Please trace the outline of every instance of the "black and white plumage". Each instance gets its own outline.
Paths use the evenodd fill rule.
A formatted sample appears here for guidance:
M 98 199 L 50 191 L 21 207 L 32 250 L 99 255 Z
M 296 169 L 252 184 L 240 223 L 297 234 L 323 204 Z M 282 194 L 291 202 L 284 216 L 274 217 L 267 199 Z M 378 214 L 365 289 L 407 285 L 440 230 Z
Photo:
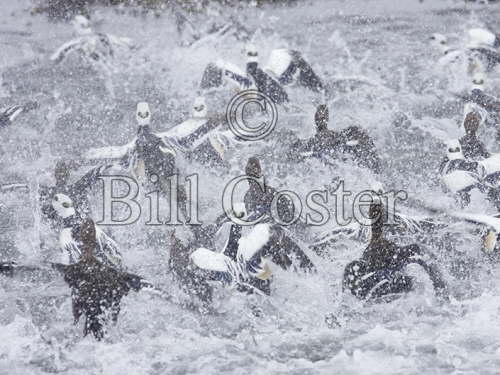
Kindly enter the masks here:
M 447 155 L 440 167 L 440 172 L 443 182 L 450 191 L 454 193 L 468 192 L 479 186 L 481 180 L 484 175 L 484 168 L 477 162 L 466 160 L 463 155 L 461 146 L 459 140 L 451 140 L 447 142 Z
M 116 323 L 120 310 L 120 300 L 131 291 L 146 291 L 169 301 L 173 298 L 155 287 L 141 276 L 123 271 L 101 261 L 97 256 L 96 252 L 100 246 L 96 226 L 92 220 L 87 219 L 81 223 L 78 235 L 82 244 L 81 254 L 77 261 L 71 264 L 51 263 L 47 267 L 18 265 L 14 262 L 0 262 L 0 274 L 8 277 L 28 279 L 39 282 L 41 277 L 45 278 L 55 273 L 61 274 L 71 290 L 72 309 L 75 325 L 83 315 L 85 320 L 83 332 L 85 336 L 90 333 L 99 341 L 106 335 L 106 322 Z
M 227 84 L 237 87 L 240 90 L 247 90 L 255 87 L 251 79 L 247 75 L 245 71 L 233 64 L 219 59 L 217 62 L 208 64 L 203 73 L 202 79 L 199 87 L 203 90 L 209 90 L 215 88 L 221 87 Z
M 438 55 L 439 57 L 435 66 L 435 73 L 440 76 L 445 76 L 450 90 L 454 92 L 459 92 L 465 89 L 468 89 L 468 81 L 473 73 L 473 68 L 472 57 L 469 51 L 463 48 L 452 48 L 448 43 L 447 37 L 438 33 L 434 33 L 430 38 L 430 43 L 433 48 L 438 51 Z
M 470 192 L 477 189 L 486 195 L 489 200 L 500 210 L 500 155 L 494 155 L 486 159 L 479 161 L 474 161 L 465 159 L 462 152 L 462 148 L 458 140 L 452 140 L 447 143 L 448 150 L 447 155 L 440 167 L 440 173 L 444 184 L 447 190 L 455 194 L 463 207 L 470 203 Z
M 267 227 L 259 227 L 258 231 L 263 228 L 264 233 L 249 233 L 255 247 L 254 251 L 240 252 L 240 243 L 242 239 L 243 227 L 227 220 L 227 216 L 223 215 L 217 220 L 218 224 L 210 226 L 211 237 L 207 243 L 211 246 L 220 247 L 222 251 L 212 251 L 205 248 L 199 248 L 190 255 L 190 260 L 207 280 L 219 281 L 226 285 L 234 285 L 241 291 L 253 291 L 255 288 L 269 295 L 269 279 L 272 273 L 267 263 L 258 252 L 262 246 L 269 240 L 269 236 L 266 232 Z M 234 203 L 232 214 L 241 219 L 247 216 L 247 212 L 243 203 Z M 196 241 L 203 240 L 197 234 L 195 230 Z M 253 257 L 253 266 L 247 262 Z
M 140 276 L 120 270 L 100 262 L 97 258 L 86 259 L 82 256 L 77 262 L 71 264 L 57 263 L 50 263 L 42 266 L 20 265 L 15 262 L 0 262 L 0 275 L 25 282 L 34 282 L 39 283 L 43 280 L 52 281 L 62 276 L 64 280 L 71 289 L 72 311 L 75 325 L 84 316 L 83 331 L 84 337 L 91 333 L 95 339 L 100 340 L 105 336 L 108 323 L 116 323 L 120 310 L 121 299 L 131 291 L 145 291 L 161 297 L 165 297 L 164 293 L 156 288 L 149 282 Z
M 167 177 L 175 173 L 175 161 L 179 152 L 188 158 L 194 158 L 203 162 L 216 159 L 222 161 L 224 149 L 218 140 L 217 133 L 226 122 L 225 118 L 218 116 L 209 116 L 205 99 L 198 96 L 194 101 L 190 118 L 164 132 L 153 133 L 150 129 L 151 114 L 148 103 L 142 102 L 137 104 L 136 118 L 138 126 L 138 134 L 136 138 L 124 146 L 113 146 L 89 150 L 85 156 L 89 159 L 121 159 L 129 168 L 134 175 L 141 178 L 148 174 L 155 173 L 160 176 Z
M 20 115 L 38 107 L 38 102 L 29 102 L 23 105 L 17 105 L 11 106 L 3 110 L 0 114 L 0 129 L 9 125 Z
M 54 186 L 44 185 L 40 185 L 38 191 L 41 211 L 45 219 L 57 224 L 58 216 L 52 205 L 52 201 L 55 195 L 59 193 L 67 195 L 73 203 L 73 207 L 80 218 L 91 216 L 91 207 L 89 199 L 90 190 L 98 184 L 100 176 L 104 174 L 111 166 L 109 165 L 104 165 L 92 168 L 76 180 L 70 183 L 70 167 L 79 167 L 79 164 L 73 161 L 59 161 L 54 170 L 54 175 L 56 182 Z
M 73 21 L 73 26 L 78 37 L 64 44 L 55 51 L 50 57 L 52 61 L 59 63 L 63 61 L 72 54 L 77 53 L 86 60 L 93 65 L 98 65 L 103 68 L 110 69 L 117 48 L 132 48 L 132 44 L 130 38 L 118 37 L 107 34 L 99 33 L 95 33 L 90 26 L 90 21 L 83 16 L 79 15 Z
M 175 143 L 181 147 L 187 150 L 196 148 L 200 143 L 204 136 L 219 126 L 220 124 L 213 121 L 208 117 L 208 108 L 204 97 L 197 97 L 192 105 L 191 115 L 188 119 L 168 130 L 157 135 L 161 137 L 175 140 Z
M 253 82 L 253 84 L 257 90 L 267 96 L 277 104 L 282 104 L 289 101 L 288 95 L 278 80 L 273 77 L 267 72 L 262 69 L 259 64 L 258 52 L 254 45 L 247 45 L 245 53 L 247 61 L 246 66 L 246 72 Z
M 494 114 L 500 114 L 500 100 L 497 98 L 484 92 L 485 75 L 480 74 L 476 74 L 473 78 L 473 89 L 466 95 L 462 97 L 465 102 L 473 103 L 478 105 L 489 113 Z
M 266 225 L 258 225 L 249 233 L 247 237 L 242 237 L 242 226 L 226 223 L 231 227 L 227 242 L 221 252 L 213 251 L 203 248 L 199 248 L 190 255 L 190 260 L 198 269 L 202 271 L 205 278 L 211 281 L 219 281 L 226 285 L 234 285 L 238 290 L 246 292 L 252 292 L 256 290 L 265 294 L 270 294 L 270 278 L 272 274 L 269 264 L 263 257 L 260 251 L 269 240 L 269 227 Z
M 458 212 L 448 212 L 449 215 L 455 218 L 466 221 L 470 223 L 475 224 L 485 229 L 482 236 L 484 253 L 491 255 L 496 254 L 496 255 L 500 254 L 500 215 L 492 215 Z
M 484 168 L 485 173 L 484 182 L 495 188 L 500 188 L 500 154 L 495 154 L 479 162 Z
M 137 103 L 136 116 L 136 120 L 138 125 L 137 136 L 130 142 L 122 146 L 113 146 L 91 149 L 86 154 L 87 159 L 95 159 L 118 160 L 124 164 L 135 177 L 143 180 L 151 174 L 155 174 L 162 178 L 166 178 L 176 173 L 176 153 L 174 145 L 168 143 L 166 139 L 160 135 L 152 132 L 150 128 L 151 112 L 148 103 L 144 102 Z
M 256 224 L 246 235 L 242 234 L 243 227 L 233 223 L 226 223 L 221 229 L 229 226 L 229 233 L 221 252 L 213 251 L 201 247 L 191 254 L 191 260 L 198 268 L 207 272 L 207 279 L 221 281 L 226 284 L 233 284 L 246 291 L 246 287 L 255 288 L 266 294 L 270 294 L 270 282 L 272 274 L 272 264 L 287 270 L 291 268 L 309 271 L 314 270 L 314 265 L 302 249 L 280 228 L 274 227 L 269 224 Z
M 200 96 L 195 99 L 192 108 L 191 115 L 188 119 L 168 130 L 157 134 L 160 137 L 167 143 L 174 146 L 188 158 L 197 160 L 203 163 L 221 163 L 224 157 L 224 146 L 219 141 L 218 133 L 227 129 L 225 116 L 209 115 L 206 101 L 204 97 Z
M 200 86 L 204 90 L 220 87 L 229 83 L 241 90 L 256 89 L 269 97 L 277 104 L 282 104 L 288 102 L 288 95 L 284 88 L 286 86 L 299 86 L 307 88 L 314 92 L 323 93 L 326 91 L 322 81 L 313 70 L 311 66 L 302 56 L 298 51 L 286 49 L 276 49 L 271 52 L 270 57 L 265 67 L 261 67 L 259 63 L 259 55 L 256 47 L 250 44 L 246 46 L 245 52 L 246 62 L 246 68 L 243 70 L 232 64 L 221 60 L 215 63 L 209 63 L 204 72 Z
M 491 70 L 500 63 L 500 38 L 499 36 L 484 28 L 472 28 L 467 31 L 467 48 L 473 55 L 481 60 L 488 70 Z
M 452 140 L 447 143 L 448 150 L 447 155 L 441 166 L 440 170 L 443 180 L 450 191 L 454 192 L 467 191 L 476 187 L 481 186 L 495 188 L 499 187 L 500 181 L 500 154 L 495 154 L 485 159 L 478 161 L 467 160 L 463 155 L 461 146 L 459 140 Z
M 367 244 L 371 235 L 370 231 L 369 220 L 365 222 L 351 222 L 350 224 L 336 227 L 332 229 L 325 228 L 323 232 L 318 233 L 315 238 L 309 246 L 309 249 L 315 253 L 322 256 L 335 249 L 339 242 L 346 240 L 350 240 L 365 244 Z M 438 231 L 446 228 L 448 224 L 429 215 L 410 215 L 398 211 L 389 213 L 394 220 L 394 224 L 384 226 L 384 234 L 390 237 L 400 238 L 402 237 L 428 235 L 435 236 Z
M 361 299 L 377 298 L 392 295 L 400 296 L 413 290 L 414 277 L 406 273 L 406 267 L 411 264 L 419 264 L 429 277 L 437 294 L 443 297 L 447 297 L 446 285 L 438 268 L 424 259 L 424 253 L 416 243 L 406 246 L 399 245 L 387 239 L 384 234 L 384 228 L 386 224 L 386 211 L 380 199 L 371 202 L 369 210 L 371 238 L 361 257 L 347 265 L 344 272 L 343 285 L 343 290 L 348 292 Z
M 78 261 L 82 253 L 81 226 L 84 220 L 77 214 L 73 206 L 72 200 L 66 194 L 57 194 L 53 197 L 52 204 L 55 211 L 59 216 L 61 223 L 61 230 L 59 236 L 59 242 L 62 252 L 62 263 L 67 264 L 72 264 Z M 122 258 L 115 241 L 97 226 L 95 226 L 97 245 L 95 251 L 95 256 L 104 264 L 120 269 L 122 266 Z
M 447 37 L 438 33 L 433 34 L 430 39 L 431 45 L 437 49 L 441 55 L 437 63 L 439 75 L 444 71 L 447 75 L 451 90 L 456 92 L 484 90 L 484 86 L 486 82 L 487 76 L 500 62 L 500 54 L 495 45 L 495 35 L 485 29 L 476 28 L 468 30 L 464 41 L 453 48 L 449 45 Z M 471 94 L 467 96 L 476 97 L 479 95 Z
M 468 66 L 469 74 L 473 74 L 473 65 L 479 61 L 484 67 L 485 71 L 490 71 L 496 67 L 500 62 L 500 38 L 488 30 L 483 28 L 472 28 L 467 31 L 465 41 L 454 49 L 449 45 L 447 37 L 438 33 L 432 34 L 430 40 L 431 44 L 440 51 L 442 55 L 437 63 L 441 66 L 462 65 Z
M 311 66 L 304 58 L 299 51 L 286 49 L 276 49 L 272 51 L 266 66 L 264 70 L 273 73 L 278 80 L 278 82 L 284 86 L 292 86 L 294 85 L 306 88 L 314 92 L 323 92 L 325 89 L 324 84 L 317 74 L 314 71 Z

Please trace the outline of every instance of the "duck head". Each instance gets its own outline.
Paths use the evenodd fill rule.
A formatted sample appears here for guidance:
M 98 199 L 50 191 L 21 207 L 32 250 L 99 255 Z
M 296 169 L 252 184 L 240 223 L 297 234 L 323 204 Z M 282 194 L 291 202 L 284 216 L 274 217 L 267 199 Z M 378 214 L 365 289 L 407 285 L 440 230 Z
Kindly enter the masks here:
M 75 209 L 73 205 L 73 201 L 65 194 L 56 194 L 53 198 L 52 202 L 52 206 L 56 212 L 58 216 L 64 219 L 75 215 Z
M 90 25 L 90 21 L 85 17 L 81 15 L 77 15 L 74 19 L 72 23 L 75 31 L 77 34 L 82 36 L 84 35 L 88 35 L 92 34 L 92 30 Z
M 258 52 L 256 47 L 252 44 L 248 44 L 245 49 L 246 65 L 247 73 L 251 74 L 255 73 L 256 70 L 258 65 L 259 60 L 258 59 Z
M 459 140 L 455 139 L 447 142 L 446 147 L 447 145 L 447 156 L 449 160 L 453 160 L 464 159 L 461 146 Z
M 146 102 L 140 102 L 137 104 L 136 111 L 136 120 L 138 125 L 141 126 L 145 126 L 150 124 L 151 120 L 151 114 L 149 104 Z

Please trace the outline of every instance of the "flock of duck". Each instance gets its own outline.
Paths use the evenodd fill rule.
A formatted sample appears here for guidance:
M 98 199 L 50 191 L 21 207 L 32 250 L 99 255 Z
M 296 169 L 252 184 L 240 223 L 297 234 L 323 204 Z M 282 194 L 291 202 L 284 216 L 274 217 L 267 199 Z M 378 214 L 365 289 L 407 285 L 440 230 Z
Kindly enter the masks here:
M 36 281 L 39 274 L 62 275 L 71 290 L 74 319 L 85 316 L 84 333 L 91 333 L 98 339 L 104 338 L 107 320 L 117 321 L 121 298 L 132 291 L 145 290 L 171 302 L 175 299 L 140 276 L 129 272 L 123 263 L 119 245 L 95 223 L 90 202 L 90 191 L 101 177 L 125 170 L 145 187 L 153 188 L 167 198 L 174 193 L 168 179 L 179 172 L 178 157 L 216 168 L 224 168 L 228 151 L 235 153 L 247 141 L 231 131 L 226 116 L 209 116 L 206 97 L 215 91 L 231 87 L 239 91 L 256 90 L 284 109 L 291 107 L 289 91 L 298 86 L 313 93 L 324 103 L 317 105 L 314 121 L 316 126 L 314 136 L 306 140 L 294 138 L 286 161 L 296 163 L 314 157 L 326 165 L 347 161 L 378 176 L 385 174 L 374 141 L 363 128 L 352 126 L 340 131 L 329 129 L 329 109 L 326 101 L 335 85 L 324 83 L 299 51 L 287 49 L 272 50 L 266 67 L 260 67 L 258 48 L 248 43 L 244 53 L 248 64 L 244 69 L 223 60 L 208 64 L 203 74 L 199 89 L 202 94 L 194 100 L 190 119 L 164 132 L 156 133 L 151 130 L 151 108 L 147 102 L 139 102 L 136 109 L 137 135 L 127 144 L 87 150 L 84 161 L 62 160 L 55 165 L 55 186 L 39 186 L 40 205 L 43 218 L 59 230 L 61 261 L 34 266 L 20 265 L 7 259 L 0 263 L 0 274 L 14 278 L 23 278 Z M 396 223 L 387 223 L 388 209 L 384 203 L 381 187 L 374 188 L 368 212 L 369 223 L 335 229 L 318 242 L 306 246 L 298 239 L 294 231 L 307 230 L 307 225 L 299 219 L 290 226 L 282 224 L 295 216 L 293 202 L 285 196 L 277 197 L 277 190 L 262 182 L 265 175 L 261 159 L 250 157 L 245 172 L 249 186 L 243 201 L 232 205 L 231 212 L 224 212 L 211 224 L 187 226 L 193 235 L 188 243 L 171 233 L 169 266 L 176 282 L 190 299 L 182 305 L 206 313 L 212 311 L 213 289 L 222 286 L 246 294 L 268 295 L 272 293 L 273 267 L 299 272 L 316 272 L 311 252 L 320 257 L 334 245 L 339 232 L 361 241 L 369 228 L 368 244 L 361 257 L 345 265 L 343 290 L 362 300 L 385 301 L 413 290 L 415 278 L 405 273 L 408 264 L 418 264 L 429 277 L 438 296 L 447 300 L 448 290 L 440 268 L 419 244 L 399 245 L 397 239 L 399 234 L 413 231 L 430 233 L 446 224 L 432 219 L 417 219 L 396 213 Z M 485 92 L 487 77 L 496 73 L 500 60 L 500 37 L 485 29 L 474 28 L 467 31 L 468 44 L 452 48 L 443 34 L 432 34 L 431 41 L 442 54 L 438 63 L 447 71 L 470 81 L 470 88 L 464 96 L 464 137 L 446 143 L 446 155 L 439 169 L 445 190 L 457 200 L 457 211 L 447 213 L 450 220 L 465 220 L 483 229 L 480 234 L 483 253 L 492 260 L 500 250 L 500 154 L 491 154 L 477 136 L 478 129 L 484 125 L 487 115 L 500 112 L 500 101 Z M 128 50 L 135 48 L 131 40 L 93 31 L 87 18 L 78 15 L 73 21 L 78 37 L 61 46 L 49 59 L 58 65 L 76 54 L 102 74 L 113 75 L 113 58 L 117 48 Z M 467 206 L 474 191 L 482 193 L 498 213 L 469 214 L 459 209 Z M 38 110 L 38 103 L 30 102 L 6 109 L 0 115 L 0 129 L 12 125 L 23 112 Z M 188 217 L 186 189 L 183 185 L 176 187 L 182 215 Z M 75 182 L 70 182 L 71 170 L 92 163 L 92 168 Z M 223 38 L 232 27 L 216 28 L 208 38 Z M 260 217 L 258 224 L 244 226 L 240 221 Z M 224 246 L 217 249 L 216 238 L 224 235 Z M 276 210 L 282 220 L 277 221 L 271 210 Z M 500 143 L 500 127 L 496 122 L 497 136 Z

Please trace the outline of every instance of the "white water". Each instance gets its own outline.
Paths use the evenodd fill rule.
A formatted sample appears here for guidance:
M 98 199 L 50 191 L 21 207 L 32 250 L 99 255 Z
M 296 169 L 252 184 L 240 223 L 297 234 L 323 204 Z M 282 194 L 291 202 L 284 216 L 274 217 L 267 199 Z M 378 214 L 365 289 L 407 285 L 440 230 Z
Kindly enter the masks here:
M 204 316 L 143 294 L 131 294 L 123 300 L 120 320 L 102 343 L 81 336 L 82 326 L 73 326 L 69 292 L 62 282 L 36 285 L 0 279 L 0 374 L 65 373 L 69 374 L 260 373 L 380 373 L 497 373 L 500 366 L 500 302 L 498 266 L 488 264 L 480 255 L 478 239 L 468 225 L 453 222 L 448 232 L 423 247 L 441 261 L 452 295 L 450 303 L 440 304 L 429 289 L 421 284 L 414 293 L 388 304 L 366 305 L 338 294 L 343 267 L 362 252 L 362 245 L 348 240 L 338 243 L 324 259 L 315 256 L 319 274 L 307 276 L 276 271 L 272 297 L 250 301 L 244 296 L 224 296 L 216 314 Z M 467 27 L 488 25 L 492 30 L 500 30 L 500 4 L 485 7 L 445 1 L 327 1 L 312 1 L 289 8 L 242 9 L 238 14 L 256 34 L 254 42 L 260 49 L 263 62 L 273 48 L 292 47 L 301 50 L 320 76 L 329 82 L 338 77 L 362 77 L 373 85 L 337 95 L 329 104 L 332 129 L 360 123 L 373 136 L 384 163 L 384 187 L 407 190 L 411 196 L 434 202 L 447 201 L 437 182 L 437 168 L 443 156 L 442 139 L 460 136 L 461 107 L 446 90 L 446 82 L 433 65 L 438 56 L 426 42 L 433 31 L 456 36 L 449 39 L 456 43 Z M 153 112 L 153 129 L 163 132 L 187 117 L 206 63 L 221 58 L 242 65 L 243 43 L 232 41 L 190 50 L 179 46 L 172 17 L 118 15 L 109 10 L 99 10 L 94 17 L 97 30 L 131 38 L 139 46 L 134 56 L 119 55 L 118 71 L 113 78 L 115 98 L 109 98 L 102 80 L 75 59 L 54 68 L 47 57 L 71 36 L 71 25 L 50 23 L 42 16 L 29 16 L 28 1 L 0 2 L 0 69 L 3 85 L 0 91 L 0 107 L 35 98 L 42 106 L 0 132 L 0 176 L 3 182 L 27 182 L 34 188 L 37 182 L 49 179 L 57 157 L 81 157 L 91 147 L 125 144 L 135 135 L 134 113 L 136 101 L 149 101 Z M 260 153 L 269 183 L 279 189 L 290 188 L 304 197 L 310 189 L 322 189 L 338 176 L 355 192 L 371 187 L 376 180 L 370 173 L 345 164 L 330 169 L 315 161 L 295 166 L 284 164 L 281 149 L 254 145 L 233 156 L 230 174 L 220 175 L 203 166 L 181 166 L 183 174 L 200 173 L 200 218 L 207 223 L 220 213 L 222 189 L 232 176 L 240 175 L 249 154 Z M 33 194 L 3 193 L 0 203 L 0 257 L 31 263 L 57 258 L 55 233 L 39 223 Z M 127 266 L 174 294 L 180 294 L 167 271 L 169 228 L 145 228 L 142 222 L 128 227 L 106 228 L 120 244 Z M 314 104 L 299 91 L 291 92 L 292 101 L 305 113 L 301 118 L 283 116 L 277 127 L 294 126 L 302 137 L 312 134 Z M 391 124 L 395 112 L 405 112 L 415 128 L 395 130 Z M 491 151 L 500 151 L 489 130 L 483 128 L 481 136 Z M 334 311 L 341 322 L 341 328 L 328 329 L 324 317 Z M 470 208 L 475 212 L 493 212 L 489 204 L 479 197 Z M 225 100 L 207 98 L 212 111 L 225 112 Z M 260 304 L 265 315 L 257 319 L 249 310 L 250 303 Z M 457 258 L 463 259 L 466 272 L 455 272 Z

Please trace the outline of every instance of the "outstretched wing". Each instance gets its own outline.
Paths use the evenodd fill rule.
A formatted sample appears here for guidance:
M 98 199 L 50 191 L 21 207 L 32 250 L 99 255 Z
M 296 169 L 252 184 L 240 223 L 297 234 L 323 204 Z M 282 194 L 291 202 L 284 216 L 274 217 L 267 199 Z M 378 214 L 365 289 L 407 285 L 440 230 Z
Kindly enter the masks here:
M 203 271 L 205 278 L 209 280 L 220 281 L 227 285 L 232 283 L 242 285 L 248 273 L 245 269 L 245 264 L 242 262 L 235 262 L 226 255 L 219 252 L 213 251 L 203 248 L 199 248 L 191 254 L 190 258 L 194 265 Z
M 228 264 L 232 261 L 226 255 L 203 248 L 199 248 L 190 255 L 190 258 L 192 261 L 198 268 L 209 271 L 222 272 L 229 272 Z
M 186 137 L 196 132 L 199 127 L 203 125 L 207 121 L 204 119 L 190 119 L 185 121 L 180 124 L 173 127 L 167 131 L 161 133 L 157 133 L 157 136 L 162 137 L 176 138 L 179 139 Z
M 284 228 L 276 227 L 274 231 L 274 242 L 272 238 L 271 241 L 279 252 L 279 259 L 288 258 L 291 262 L 294 269 L 299 269 L 305 271 L 315 271 L 314 263 L 308 254 L 308 246 L 306 245 L 300 240 L 292 235 L 292 233 Z M 275 250 L 271 249 L 271 252 L 275 254 Z
M 257 224 L 247 235 L 243 237 L 239 240 L 238 255 L 239 259 L 241 257 L 244 261 L 248 261 L 259 254 L 263 247 L 267 244 L 269 240 L 271 235 L 270 226 L 269 224 Z
M 479 162 L 480 164 L 484 166 L 486 173 L 486 175 L 489 175 L 500 172 L 500 154 L 495 154 L 490 157 Z
M 224 36 L 231 28 L 231 24 L 227 24 L 222 26 L 202 37 L 198 39 L 191 43 L 189 47 L 191 48 L 195 48 L 201 45 L 215 41 L 220 38 Z
M 113 35 L 107 34 L 106 35 L 108 41 L 111 45 L 115 45 L 124 48 L 133 48 L 133 46 L 132 39 L 125 37 L 118 37 Z
M 446 287 L 446 283 L 445 283 L 441 273 L 437 267 L 424 261 L 423 259 L 415 258 L 412 261 L 412 262 L 420 265 L 426 272 L 431 280 L 431 281 L 436 292 L 440 293 L 443 296 L 447 296 Z
M 50 56 L 50 60 L 55 61 L 53 62 L 59 63 L 63 60 L 70 54 L 77 50 L 81 45 L 82 41 L 82 38 L 78 38 L 73 40 L 72 40 L 64 44 L 60 47 Z
M 449 212 L 448 214 L 456 218 L 464 220 L 471 223 L 487 226 L 488 230 L 483 238 L 483 251 L 487 253 L 491 253 L 497 249 L 497 244 L 500 243 L 500 215 L 494 216 L 479 214 L 456 212 Z
M 265 69 L 266 70 L 273 73 L 277 77 L 280 84 L 285 85 L 296 83 L 313 91 L 318 92 L 323 89 L 323 84 L 321 80 L 313 70 L 311 66 L 302 56 L 298 51 L 292 51 L 285 49 L 278 49 L 272 51 Z
M 118 246 L 114 240 L 103 231 L 100 227 L 96 226 L 96 236 L 97 242 L 96 257 L 105 263 L 115 268 L 120 269 L 123 267 L 122 262 L 122 256 L 118 249 Z
M 204 90 L 223 86 L 227 81 L 237 86 L 242 89 L 247 89 L 252 86 L 252 82 L 241 69 L 232 64 L 220 61 L 215 64 L 213 63 L 208 64 L 203 74 L 200 86 Z
M 466 171 L 457 170 L 450 173 L 448 173 L 442 176 L 443 181 L 449 190 L 455 193 L 470 188 L 479 183 L 479 179 L 477 174 Z
M 86 152 L 85 158 L 90 159 L 121 159 L 125 157 L 134 150 L 135 146 L 135 138 L 133 141 L 125 145 L 121 146 L 113 146 L 98 148 L 91 149 Z
M 252 82 L 247 76 L 244 71 L 243 71 L 236 66 L 227 62 L 222 63 L 218 63 L 222 70 L 222 76 L 225 80 L 230 82 L 236 85 L 243 90 L 248 89 L 252 86 Z
M 13 122 L 21 113 L 29 111 L 38 107 L 38 102 L 30 101 L 23 105 L 16 105 L 9 107 L 3 111 L 0 115 L 0 126 L 4 126 L 9 124 Z
M 192 149 L 202 142 L 208 134 L 218 127 L 221 124 L 215 119 L 200 119 L 192 118 L 170 129 L 166 132 L 155 134 L 159 137 L 167 144 L 174 146 L 174 148 L 187 149 Z
M 486 225 L 494 230 L 498 233 L 500 233 L 500 216 L 494 216 L 482 214 L 478 214 L 462 212 L 458 212 L 452 211 L 454 212 L 448 212 L 449 215 L 459 219 L 463 219 L 464 220 L 472 223 Z
M 245 236 L 239 239 L 238 244 L 238 249 L 237 258 L 238 262 L 247 273 L 262 280 L 267 280 L 271 275 L 271 271 L 268 264 L 263 258 L 266 254 L 264 254 L 266 248 L 271 238 L 270 224 L 258 224 Z
M 24 190 L 29 191 L 29 189 L 30 189 L 28 185 L 23 183 L 11 183 L 7 184 L 4 184 L 0 185 L 0 192 L 7 192 L 17 190 Z
M 67 267 L 68 266 L 58 263 L 52 263 L 47 267 L 34 266 L 26 265 L 20 265 L 15 262 L 0 262 L 0 275 L 28 282 L 52 281 L 52 280 L 59 275 L 51 270 L 54 270 L 60 273 L 64 273 Z
M 359 224 L 360 223 L 352 223 L 348 225 L 336 227 L 334 229 L 323 232 L 309 245 L 309 249 L 315 253 L 321 255 L 329 252 L 331 248 L 336 246 L 337 243 L 346 239 L 350 239 L 362 242 L 366 242 L 368 238 L 367 227 Z
M 471 94 L 462 96 L 462 97 L 466 102 L 471 101 L 477 104 L 489 112 L 494 112 L 496 113 L 500 112 L 500 100 L 490 95 L 486 94 L 481 90 L 473 90 Z
M 206 119 L 190 119 L 185 121 L 180 124 L 175 126 L 164 132 L 154 134 L 162 139 L 166 144 L 171 143 L 175 146 L 177 146 L 182 149 L 183 148 L 189 148 L 192 143 L 187 140 L 195 139 L 200 131 L 200 128 L 207 122 Z

